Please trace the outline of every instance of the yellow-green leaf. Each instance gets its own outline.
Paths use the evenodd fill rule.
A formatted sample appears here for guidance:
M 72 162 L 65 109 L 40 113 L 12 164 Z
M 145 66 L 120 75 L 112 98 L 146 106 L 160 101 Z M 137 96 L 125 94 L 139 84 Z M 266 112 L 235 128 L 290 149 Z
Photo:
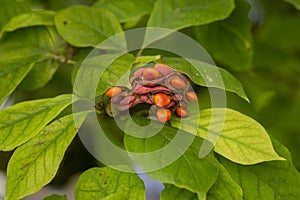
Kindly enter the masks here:
M 91 199 L 96 200 L 100 199 L 113 200 L 127 200 L 131 199 L 140 200 L 145 200 L 145 190 L 144 185 L 142 181 L 136 174 L 123 172 L 107 167 L 102 168 L 93 168 L 86 171 L 79 178 L 75 188 L 75 196 L 76 200 L 84 200 Z
M 171 120 L 172 126 L 179 127 L 188 132 L 193 133 L 196 128 L 197 130 L 197 135 L 203 138 L 206 138 L 213 143 L 215 143 L 215 151 L 221 155 L 232 161 L 240 164 L 249 165 L 272 160 L 285 160 L 281 157 L 274 150 L 269 136 L 263 126 L 261 125 L 253 119 L 234 110 L 222 108 L 214 108 L 200 111 L 200 116 L 193 116 L 183 119 L 185 123 L 179 124 L 180 120 L 179 118 L 174 118 Z M 199 125 L 198 129 L 192 125 L 197 121 L 199 121 Z
M 64 154 L 77 132 L 77 128 L 74 122 L 74 116 L 76 119 L 79 126 L 84 120 L 88 113 L 88 112 L 81 113 L 68 115 L 53 122 L 40 131 L 38 135 L 23 145 L 17 148 L 9 162 L 7 172 L 7 179 L 5 200 L 11 200 L 20 199 L 41 189 L 45 185 L 49 183 L 54 177 L 64 156 Z
M 50 98 L 23 102 L 19 103 L 0 111 L 0 149 L 4 151 L 8 151 L 12 150 L 16 147 L 24 143 L 33 137 L 37 134 L 54 118 L 63 110 L 72 103 L 72 95 L 66 94 L 54 98 Z

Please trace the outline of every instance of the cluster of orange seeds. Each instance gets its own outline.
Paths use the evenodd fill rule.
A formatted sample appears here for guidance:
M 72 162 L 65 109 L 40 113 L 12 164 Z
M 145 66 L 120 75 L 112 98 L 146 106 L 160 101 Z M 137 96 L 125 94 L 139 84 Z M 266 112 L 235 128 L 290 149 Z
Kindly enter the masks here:
M 154 67 L 140 68 L 135 71 L 130 79 L 132 89 L 121 86 L 115 86 L 107 90 L 106 96 L 110 97 L 110 100 L 106 110 L 109 115 L 114 116 L 131 108 L 141 103 L 146 103 L 152 105 L 151 110 L 155 115 L 157 120 L 163 123 L 169 121 L 174 112 L 177 116 L 183 118 L 188 116 L 187 108 L 189 102 L 198 101 L 197 94 L 192 89 L 187 76 L 170 68 L 169 66 L 158 62 Z

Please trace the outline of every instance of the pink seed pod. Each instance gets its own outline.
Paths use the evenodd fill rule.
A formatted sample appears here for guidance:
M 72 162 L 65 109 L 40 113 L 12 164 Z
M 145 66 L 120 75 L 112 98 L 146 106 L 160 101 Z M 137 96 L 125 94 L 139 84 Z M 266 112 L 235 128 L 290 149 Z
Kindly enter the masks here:
M 160 63 L 158 63 L 153 67 L 155 68 L 162 74 L 165 76 L 167 76 L 169 74 L 174 72 L 175 71 L 171 69 L 168 65 Z
M 123 98 L 119 103 L 121 105 L 127 105 L 132 103 L 132 101 L 133 103 L 136 97 L 134 96 L 127 96 Z
M 145 86 L 141 85 L 139 85 L 134 88 L 134 92 L 135 94 L 139 94 L 140 95 L 149 93 L 157 91 L 164 91 L 168 93 L 172 92 L 171 91 L 170 89 L 162 86 L 150 87 Z

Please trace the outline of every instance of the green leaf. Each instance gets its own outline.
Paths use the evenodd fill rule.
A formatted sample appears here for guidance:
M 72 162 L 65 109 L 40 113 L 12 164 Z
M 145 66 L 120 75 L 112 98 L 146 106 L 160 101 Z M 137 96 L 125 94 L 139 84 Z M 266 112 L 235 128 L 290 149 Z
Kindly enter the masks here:
M 253 53 L 252 37 L 251 32 L 252 27 L 252 23 L 248 17 L 249 8 L 249 4 L 244 0 L 240 1 L 236 1 L 236 8 L 230 16 L 230 17 L 223 21 L 218 22 L 207 25 L 195 27 L 194 32 L 196 40 L 202 45 L 219 65 L 228 67 L 229 69 L 238 70 L 249 70 Z
M 24 78 L 32 68 L 34 64 L 34 62 L 33 61 L 28 63 L 24 62 L 20 63 L 8 63 L 0 62 L 0 104 L 4 101 L 6 97 L 14 91 L 17 86 Z
M 32 69 L 23 80 L 18 87 L 18 89 L 22 90 L 29 91 L 35 90 L 44 86 L 45 85 L 50 81 L 57 70 L 59 66 L 60 62 L 59 62 L 55 60 L 45 60 L 34 64 Z
M 28 62 L 26 61 L 36 60 L 42 56 L 54 57 L 56 53 L 56 50 L 54 46 L 47 28 L 43 27 L 30 27 L 32 28 L 21 29 L 13 32 L 9 34 L 4 38 L 6 40 L 1 41 L 0 50 L 1 53 L 0 62 L 8 63 L 10 62 L 19 61 Z
M 286 158 L 288 161 L 276 161 L 266 162 L 256 165 L 248 166 L 244 166 L 233 163 L 227 160 L 228 159 L 221 158 L 220 161 L 223 165 L 229 172 L 234 180 L 243 188 L 244 194 L 244 199 L 283 199 L 296 200 L 300 199 L 300 175 L 293 165 L 290 154 L 286 148 L 276 140 L 273 140 L 273 144 L 276 150 L 281 156 Z
M 198 200 L 197 196 L 196 194 L 184 189 L 178 188 L 173 185 L 169 184 L 165 184 L 165 189 L 162 191 L 160 199 L 163 200 Z
M 226 200 L 238 200 L 243 199 L 243 191 L 239 185 L 234 181 L 228 171 L 221 165 L 219 175 L 216 182 L 209 191 L 207 195 L 207 199 L 210 200 L 217 200 L 221 199 Z
M 129 155 L 133 161 L 137 163 L 149 176 L 165 183 L 173 184 L 179 188 L 183 188 L 196 193 L 206 194 L 209 189 L 215 183 L 219 169 L 218 163 L 211 152 L 204 158 L 199 159 L 198 154 L 199 150 L 202 144 L 202 139 L 195 137 L 190 134 L 166 125 L 152 137 L 154 131 L 149 127 L 140 129 L 134 129 L 134 134 L 146 138 L 139 138 L 128 135 L 132 130 L 132 123 L 125 127 L 125 133 L 124 142 L 126 149 L 130 152 Z M 140 117 L 138 123 L 147 124 L 149 120 Z M 154 128 L 160 127 L 158 123 L 153 121 Z M 176 135 L 177 139 L 173 139 Z
M 274 151 L 270 138 L 264 128 L 257 122 L 251 118 L 236 111 L 230 109 L 220 108 L 209 109 L 200 111 L 200 116 L 192 115 L 186 119 L 182 119 L 184 122 L 180 127 L 180 118 L 172 118 L 171 121 L 172 126 L 179 127 L 188 132 L 193 133 L 195 129 L 194 124 L 199 121 L 199 126 L 197 130 L 199 136 L 207 139 L 213 143 L 217 140 L 215 146 L 215 151 L 230 160 L 240 164 L 249 165 L 272 160 L 285 160 Z M 188 112 L 192 114 L 192 111 Z
M 82 62 L 80 67 L 77 72 L 74 80 L 73 93 L 81 97 L 85 97 L 89 99 L 93 99 L 94 101 L 96 89 L 102 74 L 109 65 L 121 55 L 117 54 L 119 55 L 111 54 L 102 54 L 104 55 L 90 56 L 87 58 Z
M 54 194 L 49 196 L 48 196 L 43 199 L 44 200 L 67 200 L 67 196 L 65 195 L 61 196 L 61 195 Z
M 78 69 L 73 89 L 75 94 L 79 96 L 83 96 L 92 99 L 96 96 L 102 95 L 109 87 L 116 85 L 128 85 L 129 79 L 129 72 L 135 60 L 134 56 L 130 54 L 104 54 L 100 55 L 90 56 L 82 62 L 81 67 Z
M 284 0 L 284 1 L 293 5 L 296 9 L 300 10 L 300 0 Z
M 76 53 L 72 59 L 75 63 L 74 62 L 74 66 L 71 77 L 71 81 L 72 85 L 74 85 L 75 79 L 78 71 L 82 63 L 85 59 L 86 58 L 87 58 L 89 54 L 89 53 L 94 49 L 89 47 L 87 48 L 80 48 L 77 53 Z
M 230 73 L 223 69 L 207 63 L 198 61 L 197 60 L 189 59 L 190 62 L 193 62 L 193 65 L 185 60 L 181 58 L 171 58 L 164 57 L 161 62 L 165 63 L 174 69 L 182 72 L 188 76 L 193 82 L 199 85 L 203 86 L 219 88 L 227 91 L 232 92 L 238 95 L 244 99 L 249 102 L 247 95 L 245 93 L 241 83 L 233 76 Z
M 98 0 L 92 7 L 99 8 L 110 11 L 110 12 L 114 13 L 118 20 L 123 23 L 132 20 L 134 20 L 143 16 L 143 15 L 150 14 L 153 8 L 153 1 L 151 0 L 142 0 L 144 1 L 136 0 L 121 0 L 123 1 L 115 0 Z
M 43 10 L 41 11 L 35 11 L 23 13 L 15 16 L 3 27 L 0 33 L 0 38 L 3 36 L 4 32 L 11 32 L 21 28 L 27 27 L 44 25 L 45 26 L 50 26 L 54 25 L 54 16 L 55 12 L 51 11 Z
M 82 123 L 87 115 L 87 111 L 82 113 L 71 114 L 57 120 L 50 124 L 40 131 L 38 135 L 23 145 L 16 149 L 8 164 L 6 193 L 5 200 L 16 199 L 20 199 L 39 190 L 53 179 L 64 156 L 64 154 L 77 132 L 77 127 L 75 127 L 74 118 L 75 116 L 78 123 L 77 125 Z
M 82 6 L 73 6 L 60 11 L 55 15 L 55 23 L 58 31 L 65 40 L 69 43 L 74 46 L 81 47 L 95 47 L 104 40 L 118 33 L 122 32 L 122 29 L 117 19 L 111 12 L 104 10 Z
M 143 200 L 145 199 L 145 190 L 143 182 L 139 178 L 136 174 L 123 172 L 107 167 L 101 168 L 93 168 L 86 171 L 80 176 L 77 182 L 75 189 L 75 198 L 78 200 L 94 199 L 119 200 L 126 200 L 130 199 Z
M 132 67 L 132 66 L 135 61 L 135 57 L 131 54 L 124 54 L 113 62 L 112 64 L 108 66 L 102 74 L 97 88 L 96 95 L 96 96 L 99 95 L 103 94 L 106 90 L 113 86 L 117 85 L 128 86 L 129 84 L 129 73 L 128 73 Z
M 19 1 L 13 0 L 1 0 L 0 15 L 0 31 L 10 19 L 21 13 L 28 12 L 30 11 L 30 8 L 24 3 Z
M 1 54 L 0 61 L 0 103 L 12 92 L 32 68 L 34 63 L 42 59 L 51 58 L 56 57 L 56 50 L 53 44 L 52 39 L 47 29 L 43 27 L 31 27 L 33 28 L 22 29 L 18 30 L 7 35 L 1 43 L 0 41 L 0 50 Z
M 202 0 L 179 1 L 173 0 L 157 0 L 154 5 L 154 7 L 149 20 L 147 26 L 152 27 L 161 27 L 178 30 L 191 26 L 207 24 L 209 23 L 227 18 L 234 8 L 234 0 L 212 0 L 208 1 Z
M 4 151 L 8 151 L 12 150 L 16 147 L 24 143 L 33 137 L 37 134 L 54 118 L 63 110 L 72 103 L 72 95 L 66 94 L 53 98 L 43 99 L 24 102 L 19 103 L 0 111 L 0 149 Z

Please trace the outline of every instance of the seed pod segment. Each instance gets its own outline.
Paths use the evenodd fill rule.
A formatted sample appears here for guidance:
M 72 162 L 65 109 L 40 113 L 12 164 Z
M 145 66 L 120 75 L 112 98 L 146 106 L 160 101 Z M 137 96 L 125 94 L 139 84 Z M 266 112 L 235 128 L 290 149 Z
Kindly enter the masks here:
M 155 68 L 145 68 L 142 73 L 142 75 L 145 79 L 151 81 L 149 80 L 153 80 L 156 79 L 160 77 L 160 72 Z
M 187 117 L 188 115 L 188 114 L 187 110 L 183 109 L 185 108 L 179 107 L 176 109 L 176 113 L 178 117 L 183 118 Z
M 162 74 L 165 76 L 167 76 L 169 74 L 174 72 L 175 71 L 171 69 L 168 65 L 160 63 L 158 63 L 153 67 L 156 69 Z
M 112 87 L 106 91 L 106 96 L 111 97 L 115 96 L 121 93 L 122 91 L 123 90 L 119 87 L 116 86 Z
M 155 93 L 154 100 L 155 105 L 162 107 L 169 105 L 171 101 L 169 96 L 165 93 L 161 92 L 156 94 Z
M 158 110 L 157 108 L 156 115 L 157 119 L 161 122 L 164 123 L 170 120 L 170 119 L 172 115 L 172 113 L 169 109 L 159 108 Z
M 182 78 L 176 77 L 172 79 L 171 79 L 170 83 L 173 88 L 181 90 L 185 88 L 186 88 L 186 83 Z
M 198 97 L 196 93 L 191 91 L 189 91 L 185 93 L 186 97 L 189 101 L 198 101 Z

